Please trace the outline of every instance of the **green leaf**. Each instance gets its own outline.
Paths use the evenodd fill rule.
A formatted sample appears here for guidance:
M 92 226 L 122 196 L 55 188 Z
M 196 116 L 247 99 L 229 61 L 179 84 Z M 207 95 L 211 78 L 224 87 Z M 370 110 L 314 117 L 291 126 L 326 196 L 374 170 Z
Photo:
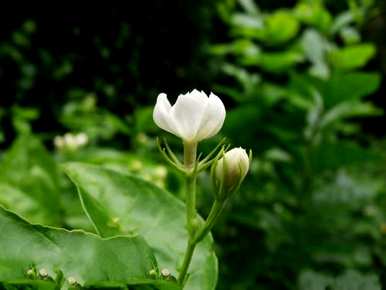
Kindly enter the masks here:
M 225 55 L 229 54 L 236 55 L 244 65 L 252 65 L 258 62 L 259 60 L 261 50 L 253 41 L 246 39 L 238 39 L 228 44 L 218 44 L 211 46 L 209 50 L 211 54 L 216 55 Z
M 370 44 L 359 44 L 357 45 L 352 45 L 338 50 L 334 50 L 330 52 L 329 57 L 330 61 L 335 68 L 346 70 L 350 70 L 363 67 L 374 55 L 376 51 L 374 45 Z
M 343 40 L 345 44 L 350 45 L 358 43 L 361 41 L 361 36 L 358 30 L 352 27 L 346 27 L 340 31 L 340 35 Z
M 113 285 L 120 286 L 142 284 L 154 285 L 162 289 L 179 289 L 175 284 L 150 278 L 149 270 L 153 269 L 158 273 L 157 263 L 151 250 L 142 237 L 138 236 L 122 236 L 106 239 L 100 238 L 99 236 L 81 231 L 69 231 L 62 229 L 30 224 L 13 213 L 0 207 L 0 228 L 2 233 L 8 233 L 1 236 L 0 244 L 1 253 L 0 258 L 0 282 L 17 285 L 33 283 L 37 280 L 30 280 L 27 274 L 28 269 L 32 271 L 31 277 L 35 275 L 35 279 L 39 279 L 39 272 L 47 272 L 47 279 L 59 284 L 66 283 L 71 276 L 79 285 L 86 286 Z
M 32 197 L 29 193 L 25 192 L 20 189 L 9 184 L 4 182 L 0 182 L 0 204 L 7 208 L 13 209 L 17 209 L 18 213 L 30 220 L 38 221 L 42 224 L 46 219 L 46 212 L 40 203 Z
M 345 11 L 335 17 L 335 19 L 332 25 L 330 30 L 331 34 L 334 34 L 338 32 L 346 27 L 350 27 L 348 26 L 355 20 L 351 11 Z
M 338 104 L 325 113 L 320 122 L 320 127 L 323 128 L 331 125 L 342 119 L 346 118 L 361 117 L 378 115 L 382 115 L 382 110 L 377 108 L 372 103 L 368 103 L 353 101 L 342 102 L 342 103 Z
M 282 72 L 288 73 L 287 70 L 293 67 L 297 64 L 303 61 L 304 58 L 302 54 L 294 51 L 284 51 L 282 52 L 261 53 L 260 60 L 260 66 L 266 71 L 279 73 Z
M 240 13 L 236 13 L 231 16 L 232 31 L 234 34 L 252 38 L 261 37 L 260 35 L 262 35 L 263 31 L 263 22 L 261 18 L 262 17 L 251 16 L 246 14 Z
M 184 204 L 170 194 L 148 182 L 136 177 L 123 174 L 110 170 L 95 166 L 77 163 L 70 163 L 65 166 L 65 171 L 76 185 L 85 211 L 95 226 L 97 232 L 104 236 L 110 236 L 120 233 L 138 233 L 143 236 L 153 249 L 160 267 L 169 269 L 175 277 L 178 273 L 177 269 L 181 262 L 185 251 L 188 235 L 185 225 L 185 209 Z M 217 275 L 217 260 L 213 248 L 213 240 L 209 235 L 196 249 L 190 269 L 191 274 L 184 289 L 189 290 L 212 290 L 216 287 Z
M 354 164 L 360 164 L 365 162 L 377 160 L 377 154 L 371 151 L 361 147 L 355 143 L 346 141 L 340 141 L 342 142 L 332 143 L 327 142 L 315 147 L 311 150 L 310 158 L 311 166 L 315 172 L 320 172 L 326 170 L 335 170 L 345 166 L 348 166 Z
M 313 81 L 323 97 L 326 107 L 331 107 L 341 102 L 346 101 L 353 101 L 360 100 L 364 97 L 376 91 L 380 84 L 380 76 L 376 73 L 353 72 L 351 73 L 336 73 L 331 76 L 331 78 L 325 81 L 317 80 Z
M 332 23 L 332 17 L 328 10 L 321 5 L 319 1 L 307 1 L 309 2 L 301 1 L 295 8 L 295 14 L 297 18 L 301 21 L 305 23 L 313 26 L 324 32 L 329 30 Z
M 240 5 L 241 5 L 246 12 L 251 15 L 259 15 L 260 13 L 258 6 L 256 4 L 253 0 L 239 0 Z
M 280 10 L 270 15 L 265 20 L 265 25 L 266 25 L 263 36 L 263 41 L 269 44 L 274 45 L 282 44 L 290 40 L 295 37 L 299 29 L 299 24 L 297 20 L 294 16 L 288 12 L 283 10 Z
M 56 163 L 37 138 L 28 134 L 18 137 L 9 150 L 4 155 L 0 165 L 0 180 L 3 191 L 0 192 L 0 202 L 23 216 L 32 222 L 56 225 L 60 224 L 59 176 Z M 21 195 L 25 195 L 25 201 L 21 201 Z M 13 198 L 20 200 L 20 202 L 12 202 Z M 13 196 L 7 195 L 12 191 L 15 195 Z
M 263 19 L 260 15 L 251 15 L 239 13 L 235 13 L 232 17 L 232 32 L 237 35 L 260 40 L 269 45 L 279 45 L 287 42 L 296 36 L 299 30 L 299 24 L 297 20 L 290 12 L 283 10 L 279 10 L 267 16 Z

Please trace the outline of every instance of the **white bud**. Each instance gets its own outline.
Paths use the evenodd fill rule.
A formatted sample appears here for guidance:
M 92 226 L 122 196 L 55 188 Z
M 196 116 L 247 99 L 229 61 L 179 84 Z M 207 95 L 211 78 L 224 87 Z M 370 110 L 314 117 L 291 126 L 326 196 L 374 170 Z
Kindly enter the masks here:
M 78 146 L 77 141 L 74 135 L 70 133 L 65 133 L 67 134 L 64 134 L 63 138 L 65 145 L 68 149 L 75 150 Z
M 77 280 L 73 277 L 69 276 L 71 277 L 68 277 L 67 281 L 69 285 L 73 286 L 78 284 Z
M 82 132 L 83 133 L 80 133 L 75 136 L 76 142 L 78 146 L 83 146 L 87 144 L 88 142 L 88 138 L 87 134 L 86 134 Z
M 166 268 L 165 268 L 161 270 L 161 275 L 165 277 L 167 277 L 171 275 L 170 271 Z
M 154 108 L 153 115 L 154 122 L 161 128 L 181 138 L 186 142 L 193 143 L 209 138 L 217 134 L 223 125 L 226 113 L 224 105 L 220 99 L 215 95 L 212 92 L 209 97 L 202 91 L 192 90 L 194 91 L 179 95 L 175 104 L 171 106 L 166 94 L 162 93 L 158 96 L 156 104 Z
M 54 141 L 54 146 L 59 149 L 62 149 L 63 148 L 65 143 L 64 140 L 61 136 L 55 136 Z
M 167 177 L 167 169 L 163 166 L 158 166 L 154 169 L 154 173 L 155 177 L 163 180 L 164 179 Z
M 43 268 L 38 271 L 40 272 L 38 272 L 41 277 L 44 278 L 48 277 L 48 273 L 46 269 Z
M 226 193 L 235 191 L 245 177 L 249 169 L 249 164 L 250 162 L 249 157 L 245 150 L 240 147 L 239 148 L 235 148 L 225 153 L 223 157 L 215 163 L 215 169 L 214 176 L 217 184 L 221 185 L 222 191 Z

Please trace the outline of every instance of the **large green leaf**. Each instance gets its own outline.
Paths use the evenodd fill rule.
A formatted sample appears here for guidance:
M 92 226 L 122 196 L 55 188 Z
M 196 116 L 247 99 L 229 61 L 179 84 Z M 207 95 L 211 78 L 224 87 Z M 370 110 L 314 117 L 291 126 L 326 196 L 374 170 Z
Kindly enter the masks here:
M 165 281 L 153 279 L 148 272 L 153 269 L 158 273 L 158 266 L 151 250 L 142 237 L 138 236 L 119 236 L 112 238 L 104 239 L 96 235 L 82 231 L 69 231 L 62 229 L 30 224 L 13 213 L 0 207 L 0 230 L 2 234 L 0 240 L 0 282 L 11 284 L 33 284 L 37 281 L 28 278 L 27 271 L 32 270 L 35 275 L 34 279 L 39 279 L 39 273 L 46 272 L 48 277 L 44 280 L 52 280 L 59 284 L 63 283 L 64 288 L 68 287 L 69 278 L 75 279 L 78 284 L 86 287 L 90 286 L 109 285 L 118 286 L 142 284 L 157 285 L 158 289 L 179 289 L 174 283 L 169 283 Z
M 95 166 L 77 163 L 70 163 L 65 166 L 66 172 L 78 188 L 79 195 L 85 211 L 95 226 L 98 233 L 103 236 L 110 236 L 120 233 L 138 233 L 143 235 L 154 251 L 160 267 L 169 269 L 175 277 L 178 273 L 177 269 L 181 262 L 184 254 L 188 236 L 185 227 L 185 208 L 183 203 L 165 191 L 142 179 Z M 194 255 L 190 270 L 191 274 L 184 289 L 189 290 L 212 290 L 216 287 L 217 273 L 217 260 L 213 248 L 212 237 L 208 237 L 200 243 Z
M 60 224 L 59 176 L 56 163 L 37 138 L 29 134 L 19 136 L 9 149 L 4 155 L 0 165 L 0 181 L 2 185 L 0 195 L 0 203 L 22 215 L 32 222 L 54 225 Z M 10 202 L 13 197 L 25 195 L 24 202 Z M 12 198 L 10 191 L 17 192 Z

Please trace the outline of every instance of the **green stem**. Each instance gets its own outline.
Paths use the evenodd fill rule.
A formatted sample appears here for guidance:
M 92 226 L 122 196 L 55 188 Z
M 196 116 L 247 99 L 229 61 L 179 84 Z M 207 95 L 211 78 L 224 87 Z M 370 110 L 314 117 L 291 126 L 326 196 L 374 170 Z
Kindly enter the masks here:
M 190 236 L 193 236 L 193 233 L 196 222 L 196 175 L 195 171 L 187 174 L 186 179 L 186 196 L 187 218 L 187 226 Z M 197 143 L 184 142 L 184 165 L 187 170 L 192 170 L 195 165 L 197 153 Z
M 208 216 L 204 225 L 203 226 L 197 233 L 194 240 L 194 244 L 198 243 L 210 232 L 217 220 L 217 219 L 221 213 L 224 208 L 225 202 L 220 202 L 222 201 L 215 200 L 213 204 L 210 212 Z
M 216 200 L 213 204 L 210 212 L 204 224 L 200 230 L 194 236 L 190 236 L 185 254 L 184 260 L 181 269 L 180 274 L 178 278 L 179 285 L 184 285 L 189 266 L 192 259 L 195 248 L 200 241 L 208 234 L 213 227 L 219 216 L 224 208 L 225 202 L 220 201 Z
M 189 239 L 186 250 L 182 266 L 181 267 L 180 274 L 179 272 L 178 282 L 180 285 L 184 285 L 186 278 L 189 266 L 191 262 L 195 248 L 196 244 L 191 243 L 191 240 Z
M 187 169 L 191 169 L 193 168 L 196 161 L 197 151 L 197 143 L 195 142 L 185 142 L 183 143 L 184 149 L 184 165 L 186 168 Z
M 215 200 L 208 216 L 204 224 L 200 229 L 197 229 L 198 225 L 196 206 L 196 180 L 197 174 L 194 169 L 197 161 L 197 143 L 192 143 L 184 142 L 184 166 L 187 171 L 186 180 L 186 196 L 187 218 L 187 226 L 189 237 L 183 262 L 179 272 L 178 283 L 183 286 L 186 282 L 188 271 L 193 255 L 195 249 L 197 245 L 210 231 L 213 227 L 217 219 L 224 207 L 224 201 Z
M 178 281 L 180 285 L 184 284 L 190 263 L 194 252 L 195 246 L 192 242 L 195 234 L 196 223 L 196 215 L 197 217 L 196 208 L 196 173 L 192 171 L 195 165 L 196 160 L 197 156 L 197 143 L 184 142 L 184 166 L 188 173 L 186 176 L 186 205 L 187 217 L 186 215 L 188 234 L 189 232 L 189 237 L 187 246 L 182 266 L 179 274 Z
M 196 210 L 196 176 L 194 175 L 192 176 L 187 176 L 186 181 L 186 196 L 187 218 L 187 227 L 189 232 L 189 236 L 192 237 L 194 234 L 194 230 L 197 223 L 196 218 L 197 215 Z

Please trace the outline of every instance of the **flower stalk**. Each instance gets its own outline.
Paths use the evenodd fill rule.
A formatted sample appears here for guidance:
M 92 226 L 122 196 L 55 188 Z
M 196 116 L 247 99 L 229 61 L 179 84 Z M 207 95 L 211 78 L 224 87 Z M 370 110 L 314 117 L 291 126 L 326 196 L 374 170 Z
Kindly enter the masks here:
M 194 242 L 194 237 L 197 224 L 196 215 L 197 217 L 196 208 L 196 190 L 197 174 L 196 169 L 197 143 L 184 142 L 184 164 L 186 172 L 186 197 L 187 219 L 187 227 L 189 235 L 187 246 L 185 253 L 184 259 L 181 268 L 178 279 L 179 284 L 183 285 L 186 279 L 187 272 L 193 256 L 194 250 L 196 245 Z
M 198 142 L 211 137 L 218 133 L 223 124 L 226 114 L 224 105 L 220 99 L 212 93 L 208 96 L 201 91 L 194 90 L 186 94 L 178 96 L 176 103 L 172 106 L 167 98 L 166 94 L 159 94 L 153 113 L 154 122 L 161 128 L 181 138 L 183 142 L 183 162 L 174 154 L 166 142 L 158 141 L 158 147 L 161 153 L 169 164 L 185 175 L 186 204 L 186 225 L 188 233 L 188 240 L 182 264 L 179 270 L 178 282 L 183 288 L 188 279 L 188 272 L 196 247 L 210 232 L 232 194 L 237 191 L 249 169 L 250 158 L 242 148 L 237 148 L 227 151 L 229 147 L 224 145 L 224 139 L 204 158 L 197 157 L 197 148 Z M 197 217 L 196 201 L 197 175 L 211 166 L 212 178 L 215 190 L 214 201 L 209 214 L 204 223 Z

